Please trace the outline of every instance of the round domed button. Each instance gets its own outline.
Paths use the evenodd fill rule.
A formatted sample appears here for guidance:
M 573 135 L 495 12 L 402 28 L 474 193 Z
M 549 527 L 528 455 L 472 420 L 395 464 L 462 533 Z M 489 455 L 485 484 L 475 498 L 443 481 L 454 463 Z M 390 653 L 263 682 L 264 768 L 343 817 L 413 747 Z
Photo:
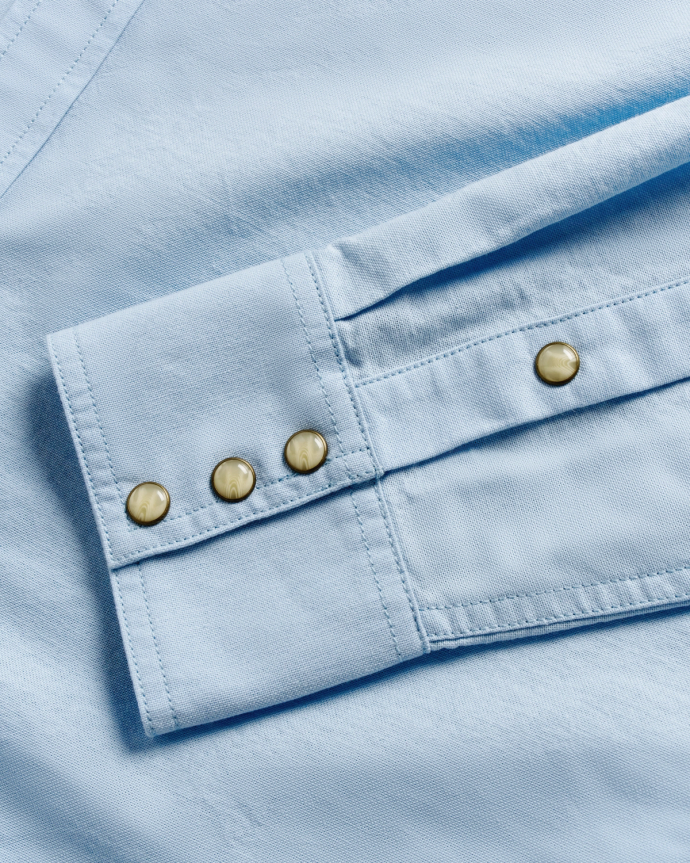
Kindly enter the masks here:
M 168 492 L 161 484 L 154 482 L 144 482 L 132 489 L 127 498 L 126 509 L 129 516 L 133 521 L 142 526 L 151 526 L 161 521 L 167 515 L 170 505 L 170 497 Z
M 579 371 L 580 363 L 579 356 L 575 348 L 565 342 L 554 342 L 543 346 L 535 358 L 535 368 L 538 375 L 545 383 L 556 386 L 565 384 L 572 380 Z
M 288 440 L 284 449 L 284 458 L 288 465 L 296 472 L 304 474 L 310 473 L 322 466 L 326 459 L 328 452 L 328 447 L 325 439 L 319 432 L 309 429 L 296 432 Z
M 218 496 L 227 501 L 238 502 L 247 498 L 253 492 L 256 482 L 255 471 L 250 463 L 241 458 L 231 457 L 223 460 L 217 464 L 213 471 L 211 478 L 212 487 Z

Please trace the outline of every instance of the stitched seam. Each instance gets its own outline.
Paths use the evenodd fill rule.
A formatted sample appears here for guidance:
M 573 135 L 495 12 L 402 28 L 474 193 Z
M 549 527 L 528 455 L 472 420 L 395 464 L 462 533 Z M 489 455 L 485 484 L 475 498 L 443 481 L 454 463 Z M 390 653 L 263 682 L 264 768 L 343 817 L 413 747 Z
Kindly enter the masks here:
M 31 10 L 21 25 L 19 29 L 8 43 L 0 55 L 0 59 L 2 59 L 8 51 L 11 46 L 17 39 L 36 10 L 44 0 L 38 0 L 38 1 Z
M 62 368 L 53 344 L 51 340 L 49 340 L 50 347 L 60 376 L 62 390 L 64 392 L 73 426 L 78 442 L 83 464 L 87 475 L 88 482 L 95 500 L 100 520 L 106 539 L 107 546 L 111 556 L 113 555 L 111 543 L 104 516 L 96 490 L 86 456 L 84 447 L 68 390 Z
M 80 343 L 78 339 L 76 330 L 72 330 L 72 335 L 85 379 L 90 396 L 98 426 L 104 446 L 111 475 L 115 484 L 121 504 L 124 505 L 124 499 L 117 479 L 115 474 L 111 456 L 97 407 L 94 393 L 86 367 Z
M 690 592 L 668 595 L 645 600 L 591 609 L 585 612 L 580 611 L 554 616 L 520 620 L 508 624 L 480 627 L 457 632 L 441 633 L 431 633 L 429 637 L 433 640 L 448 640 L 470 634 L 491 630 L 495 631 L 509 629 L 525 625 L 548 622 L 578 617 L 584 618 L 609 611 L 635 607 L 640 607 L 658 602 L 674 599 L 684 599 L 690 596 Z
M 360 528 L 362 539 L 364 543 L 369 563 L 378 591 L 380 600 L 388 625 L 398 659 L 402 661 L 402 656 L 399 647 L 398 641 L 393 623 L 385 601 L 381 585 L 373 560 L 369 544 L 366 536 L 363 522 L 354 497 L 354 492 L 350 489 L 350 495 Z
M 463 345 L 444 353 L 433 356 L 409 365 L 378 376 L 354 384 L 356 389 L 418 369 L 438 361 L 452 357 L 470 349 L 515 334 L 549 327 L 575 319 L 595 312 L 625 304 L 689 284 L 690 278 L 675 283 L 623 298 L 573 313 L 559 318 L 515 328 L 510 330 Z
M 92 34 L 78 56 L 42 104 L 29 123 L 15 140 L 0 162 L 1 167 L 30 129 L 48 103 L 77 65 L 93 40 L 101 29 L 107 20 L 115 6 L 121 1 L 119 0 L 114 0 L 96 29 Z
M 171 548 L 181 543 L 207 534 L 215 530 L 228 527 L 259 515 L 278 510 L 287 506 L 307 499 L 321 492 L 334 487 L 332 483 L 311 491 L 305 495 L 287 500 L 273 506 L 241 516 L 234 520 L 217 524 L 197 533 L 182 537 L 170 542 L 142 548 L 117 558 L 113 557 L 113 562 L 118 565 L 141 554 L 151 551 Z M 374 475 L 373 469 L 354 475 L 352 479 L 363 479 Z
M 371 458 L 374 461 L 364 429 L 361 417 L 349 385 L 340 351 L 332 328 L 330 322 L 325 302 L 314 270 L 310 258 L 305 255 L 304 258 L 306 262 L 314 284 L 326 323 L 329 335 L 340 370 L 342 378 L 356 418 L 362 439 Z
M 139 690 L 141 694 L 148 726 L 153 733 L 155 730 L 152 721 L 147 702 L 131 637 L 123 600 L 118 572 L 115 570 L 114 575 L 123 618 L 126 636 L 135 671 L 135 675 L 138 683 Z
M 197 507 L 193 509 L 176 515 L 165 520 L 166 525 L 191 514 L 211 508 L 222 508 L 226 505 L 215 501 L 214 502 Z M 254 492 L 262 490 L 290 479 L 294 479 L 296 474 L 293 473 L 283 476 L 277 479 L 255 487 Z M 364 447 L 355 450 L 351 450 L 337 456 L 328 459 L 326 464 L 330 464 L 342 458 L 351 455 L 367 451 Z M 353 478 L 348 471 L 348 478 Z
M 617 584 L 635 581 L 667 574 L 671 574 L 690 570 L 690 565 L 677 568 L 657 571 L 640 575 L 622 577 L 600 581 L 562 586 L 546 590 L 529 593 L 520 593 L 466 603 L 462 603 L 439 606 L 422 606 L 419 611 L 445 610 L 456 608 L 468 608 L 483 604 L 496 603 L 511 600 L 543 596 L 565 591 L 602 586 L 609 584 Z
M 145 606 L 156 653 L 173 721 L 174 730 L 179 726 L 178 719 L 173 704 L 168 684 L 167 678 L 165 673 L 153 622 L 144 581 L 141 563 L 137 563 L 137 567 L 139 575 Z
M 334 412 L 326 391 L 322 375 L 318 365 L 301 306 L 296 291 L 285 264 L 284 259 L 281 259 L 281 264 L 292 293 L 302 327 L 307 343 L 311 359 L 317 375 L 323 397 L 326 403 L 341 454 L 344 456 L 344 449 Z M 350 471 L 345 458 L 344 463 L 349 478 L 351 478 Z
M 421 623 L 414 607 L 414 604 L 405 573 L 398 555 L 395 549 L 392 533 L 383 503 L 379 480 L 377 479 L 374 485 L 375 493 L 377 497 L 379 509 L 383 520 L 392 554 L 395 560 L 401 582 L 408 601 L 410 609 L 421 644 L 425 645 L 425 638 L 422 632 Z

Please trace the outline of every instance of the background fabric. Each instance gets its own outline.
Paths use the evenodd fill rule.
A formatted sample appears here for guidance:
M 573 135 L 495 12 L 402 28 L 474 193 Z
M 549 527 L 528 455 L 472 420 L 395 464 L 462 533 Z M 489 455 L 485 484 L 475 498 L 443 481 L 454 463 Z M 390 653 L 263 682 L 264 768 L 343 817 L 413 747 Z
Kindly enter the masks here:
M 0 860 L 43 861 L 413 861 L 680 861 L 688 858 L 688 614 L 680 610 L 492 645 L 441 651 L 360 681 L 235 719 L 147 740 L 140 721 L 99 538 L 45 347 L 45 335 L 304 249 L 316 249 L 418 209 L 474 182 L 688 96 L 688 9 L 682 2 L 638 3 L 359 3 L 145 3 L 104 49 L 42 143 L 26 152 L 0 202 L 3 373 L 0 382 L 3 477 L 0 516 Z M 500 592 L 506 565 L 491 538 L 501 528 L 526 579 L 557 566 L 601 569 L 601 553 L 641 568 L 640 539 L 670 501 L 683 501 L 682 453 L 687 450 L 686 384 L 679 383 L 623 403 L 610 403 L 481 444 L 469 455 L 484 478 L 455 508 L 438 513 L 390 474 L 387 495 L 399 499 L 401 536 L 406 522 L 425 529 L 405 551 L 408 565 L 434 564 L 417 582 L 431 605 L 451 605 L 476 571 Z M 686 168 L 682 167 L 485 257 L 428 277 L 337 326 L 355 378 L 363 380 L 475 338 L 687 277 Z M 108 11 L 88 2 L 15 3 L 0 25 L 0 125 L 17 138 L 80 54 L 98 21 L 32 102 L 25 88 L 36 80 L 20 71 L 71 41 L 65 21 Z M 457 495 L 460 451 L 419 468 L 441 497 Z M 661 518 L 647 548 L 651 558 L 671 560 L 683 539 L 683 523 Z M 538 559 L 522 554 L 520 518 L 553 523 Z M 536 453 L 554 497 L 536 496 L 520 453 Z M 454 516 L 466 544 L 439 548 L 439 519 Z M 10 129 L 8 118 L 18 105 L 24 125 Z M 558 490 L 571 491 L 561 521 Z

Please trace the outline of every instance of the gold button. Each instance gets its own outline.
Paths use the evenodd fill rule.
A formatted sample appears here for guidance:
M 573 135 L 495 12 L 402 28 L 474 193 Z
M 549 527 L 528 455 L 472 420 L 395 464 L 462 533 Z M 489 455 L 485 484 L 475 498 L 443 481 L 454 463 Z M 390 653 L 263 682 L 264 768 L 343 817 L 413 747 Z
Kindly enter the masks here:
M 572 380 L 579 371 L 580 361 L 577 351 L 569 344 L 562 342 L 554 342 L 543 346 L 535 358 L 535 368 L 538 375 L 545 383 L 556 386 L 565 384 Z
M 226 501 L 237 502 L 245 499 L 253 492 L 256 482 L 255 472 L 251 464 L 241 458 L 231 457 L 223 460 L 217 464 L 213 471 L 211 479 L 212 486 L 217 495 Z
M 133 521 L 142 526 L 151 526 L 161 521 L 167 515 L 170 505 L 170 497 L 168 492 L 161 484 L 154 482 L 144 482 L 132 489 L 127 498 L 126 509 L 129 516 Z
M 328 452 L 328 447 L 325 439 L 319 432 L 309 429 L 294 433 L 288 440 L 284 449 L 284 457 L 286 462 L 294 471 L 304 474 L 310 473 L 322 466 L 326 459 Z

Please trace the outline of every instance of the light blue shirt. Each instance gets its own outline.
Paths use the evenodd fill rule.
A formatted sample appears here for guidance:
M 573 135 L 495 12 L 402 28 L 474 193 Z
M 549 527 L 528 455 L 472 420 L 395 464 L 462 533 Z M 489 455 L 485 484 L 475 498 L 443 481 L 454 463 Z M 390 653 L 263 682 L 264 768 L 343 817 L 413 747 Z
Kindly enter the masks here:
M 17 0 L 0 19 L 0 272 L 5 330 L 0 406 L 3 477 L 0 517 L 0 860 L 24 863 L 282 861 L 293 863 L 486 863 L 680 863 L 690 859 L 690 615 L 690 350 L 690 94 L 690 10 L 682 2 L 635 2 L 417 3 L 161 3 L 155 0 Z M 255 490 L 232 504 L 213 494 L 213 466 L 230 455 L 245 458 L 257 473 Z M 551 387 L 535 373 L 535 355 L 555 340 L 575 346 L 582 364 L 571 383 Z M 126 516 L 126 497 L 144 480 L 164 484 L 172 501 L 165 519 L 145 528 Z M 298 429 L 317 429 L 328 442 L 328 460 L 310 475 L 293 472 L 282 449 Z

